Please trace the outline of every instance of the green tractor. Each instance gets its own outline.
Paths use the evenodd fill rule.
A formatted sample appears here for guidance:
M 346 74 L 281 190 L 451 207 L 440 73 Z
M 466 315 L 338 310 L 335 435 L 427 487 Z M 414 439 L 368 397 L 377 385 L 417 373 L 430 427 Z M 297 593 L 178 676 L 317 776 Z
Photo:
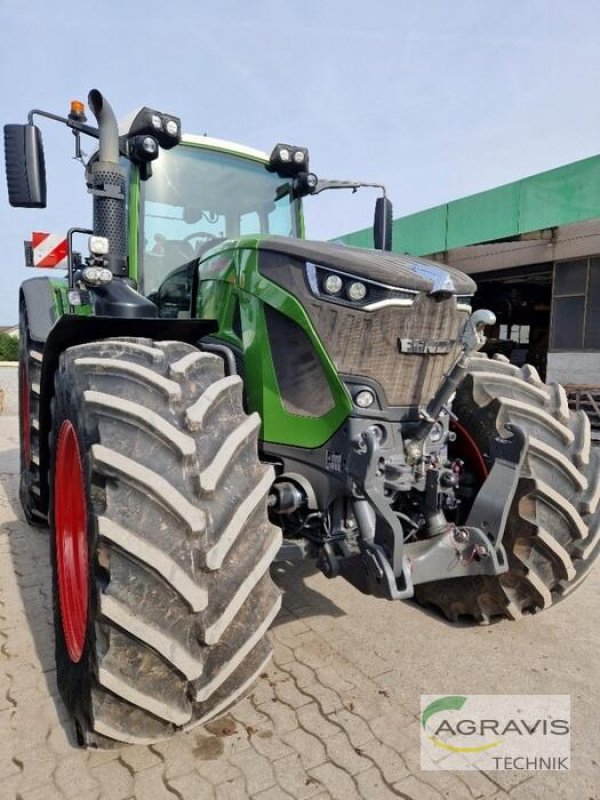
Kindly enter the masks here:
M 113 110 L 97 89 L 88 98 L 97 126 L 88 125 L 80 103 L 65 117 L 33 110 L 26 125 L 5 126 L 9 203 L 22 208 L 46 206 L 43 147 L 34 115 L 61 121 L 74 132 L 78 157 L 82 134 L 99 139 L 99 151 L 86 163 L 86 181 L 93 200 L 93 229 L 73 228 L 62 243 L 36 233 L 25 249 L 31 265 L 66 264 L 66 278 L 51 272 L 24 282 L 20 290 L 20 365 L 21 501 L 28 522 L 51 527 L 58 684 L 82 744 L 153 743 L 222 714 L 249 690 L 271 656 L 267 634 L 282 601 L 268 569 L 275 560 L 311 558 L 327 577 L 343 577 L 362 592 L 390 600 L 414 598 L 453 619 L 468 618 L 483 622 L 540 611 L 568 594 L 585 576 L 600 547 L 600 468 L 584 412 L 570 413 L 563 387 L 543 384 L 534 368 L 480 355 L 493 313 L 471 307 L 476 285 L 466 274 L 425 259 L 391 253 L 391 207 L 385 195 L 376 202 L 374 251 L 304 240 L 302 199 L 328 189 L 362 184 L 319 180 L 309 169 L 307 149 L 278 144 L 271 155 L 205 137 L 181 137 L 180 119 L 145 107 L 119 130 Z M 74 252 L 74 237 L 89 234 L 89 256 Z

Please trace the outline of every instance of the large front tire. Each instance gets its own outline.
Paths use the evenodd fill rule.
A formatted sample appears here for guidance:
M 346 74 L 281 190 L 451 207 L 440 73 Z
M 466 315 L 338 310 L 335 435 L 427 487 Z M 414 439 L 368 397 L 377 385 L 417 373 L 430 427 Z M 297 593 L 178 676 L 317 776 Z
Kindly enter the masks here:
M 280 545 L 280 532 L 267 521 L 266 498 L 273 475 L 257 458 L 258 415 L 244 414 L 240 377 L 224 377 L 222 359 L 180 342 L 114 339 L 70 348 L 63 354 L 56 377 L 51 450 L 51 518 L 53 546 L 57 675 L 60 691 L 74 719 L 81 743 L 101 745 L 111 741 L 146 743 L 158 741 L 221 714 L 250 688 L 271 655 L 266 633 L 280 606 L 280 594 L 270 578 L 269 567 Z
M 564 388 L 557 384 L 544 385 L 535 369 L 528 365 L 519 369 L 502 357 L 473 357 L 469 374 L 457 393 L 453 409 L 473 446 L 485 457 L 491 437 L 506 436 L 505 424 L 516 423 L 530 436 L 528 446 L 503 538 L 508 558 L 509 571 L 496 577 L 484 576 L 439 581 L 417 587 L 418 602 L 436 607 L 452 620 L 467 616 L 486 623 L 495 617 L 518 618 L 526 612 L 539 612 L 566 596 L 583 580 L 600 551 L 600 459 L 597 451 L 591 447 L 590 424 L 584 412 L 570 412 Z

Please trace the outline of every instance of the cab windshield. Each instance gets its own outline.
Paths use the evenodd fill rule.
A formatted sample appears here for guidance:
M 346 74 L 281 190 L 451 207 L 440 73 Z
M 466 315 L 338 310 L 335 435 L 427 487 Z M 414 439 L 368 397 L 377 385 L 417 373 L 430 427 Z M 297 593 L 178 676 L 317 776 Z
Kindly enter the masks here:
M 254 234 L 270 234 L 294 237 L 298 235 L 296 201 L 292 199 L 289 182 L 266 169 L 265 164 L 242 157 L 199 147 L 181 145 L 169 151 L 161 151 L 158 159 L 152 163 L 152 178 L 140 182 L 140 232 L 138 264 L 138 276 L 140 288 L 146 296 L 153 294 L 170 273 L 200 257 L 206 250 L 225 239 Z

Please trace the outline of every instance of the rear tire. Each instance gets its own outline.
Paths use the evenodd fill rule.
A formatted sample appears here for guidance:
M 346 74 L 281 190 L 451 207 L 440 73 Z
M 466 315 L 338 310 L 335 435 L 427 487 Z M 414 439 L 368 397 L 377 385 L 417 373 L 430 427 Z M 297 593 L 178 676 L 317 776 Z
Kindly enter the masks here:
M 19 333 L 19 368 L 18 373 L 19 395 L 20 466 L 19 496 L 26 520 L 30 525 L 38 527 L 47 527 L 48 523 L 46 511 L 41 499 L 40 478 L 39 408 L 40 402 L 40 386 L 43 346 L 31 340 L 25 306 L 20 306 Z
M 60 691 L 74 719 L 81 743 L 104 746 L 111 742 L 153 743 L 218 716 L 247 692 L 271 656 L 266 632 L 280 609 L 280 595 L 268 572 L 280 544 L 281 532 L 268 522 L 266 499 L 273 477 L 271 468 L 261 464 L 257 458 L 258 414 L 247 416 L 242 407 L 242 380 L 236 376 L 224 377 L 223 360 L 183 343 L 117 338 L 74 347 L 63 353 L 56 377 L 53 416 L 51 482 L 57 675 Z M 80 515 L 68 505 L 79 481 L 86 506 L 86 524 L 79 526 Z M 87 551 L 89 581 L 78 579 L 77 557 L 68 555 Z M 88 586 L 88 598 L 72 599 L 68 586 Z M 85 635 L 79 660 L 77 632 L 85 617 Z M 59 444 L 73 429 L 78 444 Z M 57 453 L 66 454 L 73 466 L 57 464 Z M 78 472 L 76 450 L 82 462 Z
M 491 438 L 506 434 L 505 423 L 516 423 L 529 434 L 529 443 L 503 537 L 509 564 L 508 572 L 498 576 L 480 576 L 434 582 L 417 587 L 416 597 L 419 602 L 437 607 L 450 620 L 468 616 L 484 623 L 495 617 L 519 618 L 525 612 L 534 613 L 547 608 L 573 591 L 585 577 L 600 551 L 600 460 L 598 451 L 591 447 L 590 423 L 584 412 L 570 412 L 563 386 L 543 383 L 535 369 L 528 365 L 520 369 L 510 364 L 504 357 L 473 357 L 469 375 L 458 390 L 452 409 L 484 458 Z

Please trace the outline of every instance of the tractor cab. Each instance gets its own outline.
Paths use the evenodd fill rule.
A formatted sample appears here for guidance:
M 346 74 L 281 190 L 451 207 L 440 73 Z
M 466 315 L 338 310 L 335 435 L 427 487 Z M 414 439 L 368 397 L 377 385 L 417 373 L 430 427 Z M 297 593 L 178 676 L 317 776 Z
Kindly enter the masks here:
M 140 291 L 152 300 L 160 300 L 159 291 L 165 282 L 170 297 L 190 281 L 193 267 L 208 250 L 228 239 L 238 239 L 245 236 L 270 235 L 297 237 L 303 236 L 301 199 L 293 184 L 293 177 L 283 177 L 272 169 L 268 155 L 260 151 L 207 137 L 186 136 L 178 148 L 162 152 L 152 166 L 152 180 L 139 180 L 139 172 L 132 176 L 132 198 L 139 197 L 139 202 L 129 213 L 137 216 L 137 240 L 131 239 L 130 263 L 137 263 L 137 278 Z

